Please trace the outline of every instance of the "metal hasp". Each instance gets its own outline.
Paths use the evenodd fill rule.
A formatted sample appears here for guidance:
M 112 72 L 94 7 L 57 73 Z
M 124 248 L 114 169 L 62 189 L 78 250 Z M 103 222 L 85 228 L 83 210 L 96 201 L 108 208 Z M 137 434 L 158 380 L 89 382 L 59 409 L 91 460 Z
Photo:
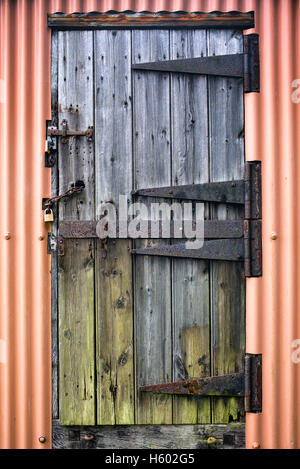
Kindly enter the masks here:
M 262 275 L 262 244 L 261 221 L 261 162 L 254 161 L 245 163 L 245 180 L 229 181 L 221 183 L 210 183 L 187 186 L 174 186 L 158 188 L 142 189 L 133 192 L 133 196 L 164 197 L 183 199 L 193 199 L 208 202 L 244 204 L 243 236 L 224 236 L 224 239 L 208 239 L 207 234 L 204 230 L 204 241 L 202 247 L 198 249 L 187 249 L 185 243 L 133 249 L 131 254 L 140 255 L 148 255 L 215 260 L 222 261 L 244 261 L 245 277 L 258 277 Z M 216 219 L 215 224 L 222 223 Z
M 133 64 L 131 69 L 143 71 L 148 71 L 169 72 L 208 75 L 242 78 L 244 79 L 244 92 L 260 92 L 259 63 L 259 37 L 257 33 L 244 36 L 244 53 L 240 54 L 235 54 L 193 58 L 161 61 Z
M 150 392 L 158 394 L 166 394 L 198 396 L 240 397 L 244 397 L 245 407 L 246 412 L 258 413 L 262 411 L 262 355 L 245 354 L 244 372 L 238 373 L 234 373 L 218 376 L 199 378 L 193 378 L 176 382 L 140 386 L 138 391 L 145 392 Z
M 68 122 L 65 118 L 60 125 L 62 125 L 62 129 L 57 129 L 52 127 L 48 127 L 47 130 L 47 136 L 50 137 L 61 137 L 61 143 L 67 143 L 68 139 L 68 137 L 75 136 L 86 136 L 88 140 L 88 141 L 92 141 L 93 137 L 93 127 L 89 126 L 87 130 L 83 131 L 77 130 L 69 130 L 68 127 Z

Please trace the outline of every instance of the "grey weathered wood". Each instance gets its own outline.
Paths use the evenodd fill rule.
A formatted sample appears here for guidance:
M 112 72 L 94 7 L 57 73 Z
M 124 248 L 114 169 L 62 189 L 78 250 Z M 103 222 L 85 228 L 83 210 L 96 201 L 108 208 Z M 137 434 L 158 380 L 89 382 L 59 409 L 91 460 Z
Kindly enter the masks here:
M 59 417 L 61 425 L 92 425 L 96 424 L 95 415 L 95 364 L 94 327 L 94 241 L 88 240 L 66 240 L 65 245 L 65 255 L 59 257 L 59 351 L 60 355 L 59 374 Z
M 136 362 L 136 422 L 140 424 L 147 423 L 172 423 L 172 398 L 164 396 L 145 395 L 137 390 L 140 385 L 164 382 L 172 379 L 171 310 L 171 264 L 169 259 L 161 259 L 142 256 L 135 260 L 135 320 L 136 348 L 135 352 Z M 134 75 L 133 82 L 133 94 L 134 178 L 134 187 L 138 188 L 165 185 L 169 185 L 171 181 L 170 142 L 170 79 L 168 74 L 160 73 L 141 73 L 137 71 Z M 132 59 L 134 63 L 155 60 L 163 60 L 169 58 L 169 32 L 165 30 L 155 31 L 136 31 L 132 31 L 132 45 L 133 55 Z M 145 246 L 145 241 L 136 241 L 136 246 Z M 168 242 L 155 240 L 151 244 Z
M 53 252 L 51 256 L 51 331 L 52 353 L 52 417 L 58 419 L 58 401 L 59 397 L 58 388 L 58 364 L 59 362 L 58 347 L 58 279 L 57 275 L 58 273 L 57 252 Z M 51 122 L 51 126 L 57 127 L 58 117 L 58 32 L 53 32 L 51 39 Z M 51 170 L 51 196 L 57 195 L 58 191 L 58 168 L 56 163 L 55 165 Z M 54 223 L 52 223 L 51 230 L 54 235 L 57 236 L 57 211 L 55 206 L 54 211 Z
M 133 343 L 132 259 L 130 253 L 131 242 L 126 240 L 109 241 L 106 255 L 101 247 L 100 240 L 97 244 L 95 286 L 97 292 L 96 301 L 96 356 L 97 378 L 97 424 L 127 424 L 134 423 L 134 378 Z M 131 85 L 131 31 L 95 31 L 95 125 L 97 130 L 95 136 L 95 177 L 97 217 L 101 214 L 101 203 L 111 201 L 119 211 L 119 196 L 126 197 L 126 205 L 132 189 L 132 108 Z
M 210 375 L 210 343 L 209 339 L 210 329 L 209 304 L 209 275 L 208 262 L 184 259 L 174 259 L 172 263 L 173 325 L 173 358 L 174 380 L 177 380 Z M 209 172 L 208 133 L 207 80 L 206 76 L 188 76 L 180 74 L 171 74 L 171 81 L 172 149 L 172 184 L 179 185 L 208 182 Z M 192 30 L 190 31 L 171 31 L 170 36 L 171 59 L 207 56 L 206 31 Z M 173 423 L 210 423 L 210 398 L 195 399 L 174 396 L 173 411 Z
M 87 187 L 80 195 L 60 202 L 60 218 L 66 220 L 93 220 L 97 215 L 97 207 L 103 201 L 112 200 L 117 206 L 119 193 L 128 195 L 132 188 L 154 187 L 241 178 L 244 157 L 243 104 L 242 80 L 232 79 L 181 76 L 174 74 L 130 71 L 130 63 L 205 55 L 218 54 L 242 51 L 242 34 L 234 31 L 140 31 L 59 32 L 58 48 L 59 104 L 59 127 L 63 118 L 68 118 L 69 128 L 83 130 L 92 125 L 95 111 L 95 143 L 88 143 L 85 137 L 71 138 L 67 145 L 59 144 L 59 188 L 53 175 L 53 192 L 62 192 L 78 179 L 83 179 Z M 60 329 L 60 385 L 63 390 L 64 366 L 70 358 L 80 364 L 81 377 L 94 368 L 95 352 L 97 373 L 97 406 L 94 396 L 80 423 L 95 422 L 95 407 L 98 412 L 98 424 L 132 424 L 134 415 L 133 374 L 136 381 L 136 423 L 199 423 L 210 421 L 210 412 L 215 423 L 240 419 L 244 406 L 235 399 L 213 399 L 213 409 L 209 408 L 209 399 L 188 399 L 168 396 L 145 395 L 138 391 L 138 385 L 159 383 L 188 376 L 224 373 L 239 370 L 245 345 L 244 282 L 241 264 L 209 263 L 189 260 L 173 260 L 142 256 L 134 260 L 135 349 L 133 354 L 133 324 L 131 280 L 130 241 L 110 242 L 107 258 L 98 241 L 95 277 L 93 272 L 94 247 L 90 242 L 79 239 L 78 243 L 66 241 L 66 256 L 60 260 L 60 293 L 59 304 L 65 320 L 74 322 L 67 325 L 71 332 L 83 334 L 88 343 L 84 350 L 79 347 L 68 348 L 66 324 Z M 77 410 L 69 408 L 63 392 L 59 392 L 65 423 L 79 423 Z M 217 209 L 212 205 L 210 215 L 224 219 L 242 216 L 238 210 L 223 206 Z M 53 344 L 54 414 L 57 418 L 56 395 L 57 348 Z M 96 328 L 91 305 L 95 278 L 96 282 Z M 99 444 L 120 444 L 111 427 L 106 438 L 114 438 L 114 443 L 104 439 Z M 70 392 L 76 397 L 77 370 L 75 364 Z M 100 383 L 108 362 L 110 369 L 105 385 Z M 81 283 L 72 296 L 70 288 L 79 278 Z M 55 308 L 53 304 L 52 315 L 55 341 Z M 135 444 L 146 444 L 147 432 L 143 437 Z M 79 443 L 83 447 L 94 444 L 85 440 Z M 159 427 L 167 441 L 169 433 Z M 144 246 L 146 241 L 136 241 L 136 246 Z M 171 430 L 168 446 L 175 437 Z M 95 72 L 93 65 L 93 47 L 95 51 Z M 192 436 L 188 431 L 183 444 Z M 55 282 L 51 293 L 55 299 Z M 94 375 L 92 370 L 92 386 L 94 390 Z M 80 319 L 80 331 L 75 329 Z M 125 303 L 124 310 L 117 306 Z M 55 258 L 51 264 L 55 270 Z
M 95 161 L 96 195 L 95 193 L 97 209 L 102 202 L 111 201 L 118 207 L 119 195 L 123 195 L 129 198 L 132 187 L 132 107 L 131 84 L 131 31 L 95 31 L 95 123 L 96 127 L 95 140 L 95 149 L 97 157 Z
M 85 31 L 75 32 L 68 32 L 59 32 L 58 46 L 59 50 L 58 70 L 59 80 L 58 94 L 59 104 L 59 129 L 63 119 L 67 119 L 70 130 L 85 130 L 94 123 L 93 67 L 93 33 Z M 70 137 L 67 144 L 62 144 L 59 138 L 59 191 L 63 192 L 70 188 L 71 184 L 79 180 L 85 181 L 85 190 L 77 195 L 64 199 L 60 203 L 59 217 L 65 220 L 80 219 L 94 219 L 94 142 L 88 142 L 86 137 Z
M 64 427 L 60 426 L 58 420 L 53 420 L 53 435 L 52 446 L 54 449 L 67 448 L 73 449 L 80 448 L 109 449 L 150 449 L 154 450 L 159 449 L 245 449 L 245 428 L 244 424 L 238 423 L 226 425 L 142 425 L 120 426 L 116 427 L 112 426 L 90 427 Z
M 212 349 L 212 374 L 224 374 L 241 370 L 242 364 L 242 359 L 245 349 L 245 281 L 241 263 L 221 263 L 211 262 L 211 303 L 212 335 L 211 339 Z M 243 84 L 241 79 L 214 77 L 208 77 L 209 91 L 210 151 L 210 169 L 211 181 L 219 181 L 235 179 L 243 178 L 244 154 L 244 119 L 243 96 Z M 217 55 L 242 52 L 243 48 L 242 32 L 237 31 L 220 31 L 210 30 L 208 40 L 208 55 Z M 243 401 L 233 398 L 221 400 L 213 398 L 213 405 L 212 422 L 221 423 L 240 419 L 243 414 Z M 243 217 L 242 210 L 222 205 L 212 209 L 212 217 L 222 219 Z
M 59 352 L 60 356 L 59 373 L 59 417 L 62 424 L 95 424 L 95 382 L 94 363 L 95 359 L 94 336 L 94 241 L 82 240 L 68 240 L 65 244 L 65 255 L 59 258 Z M 62 119 L 68 119 L 69 129 L 82 130 L 94 124 L 93 65 L 93 32 L 80 31 L 82 32 L 59 32 L 58 47 L 58 107 L 60 128 Z M 86 137 L 71 137 L 65 145 L 59 140 L 59 193 L 65 192 L 76 180 L 84 180 L 85 190 L 78 195 L 64 199 L 59 204 L 59 215 L 61 220 L 94 219 L 94 143 L 87 141 Z

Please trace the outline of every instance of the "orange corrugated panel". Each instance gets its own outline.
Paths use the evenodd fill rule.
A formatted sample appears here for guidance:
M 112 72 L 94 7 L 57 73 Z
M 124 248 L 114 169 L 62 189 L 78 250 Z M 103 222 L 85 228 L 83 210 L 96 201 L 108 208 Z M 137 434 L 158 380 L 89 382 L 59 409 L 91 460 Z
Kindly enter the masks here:
M 261 159 L 263 164 L 263 279 L 247 279 L 247 352 L 263 354 L 263 414 L 247 416 L 247 447 L 276 448 L 300 448 L 300 365 L 297 361 L 297 342 L 300 338 L 300 326 L 298 316 L 300 289 L 296 287 L 299 276 L 299 221 L 297 217 L 297 207 L 300 201 L 300 134 L 299 130 L 300 117 L 300 72 L 300 30 L 295 27 L 300 21 L 300 0 L 44 0 L 0 0 L 0 114 L 1 118 L 0 133 L 0 260 L 0 448 L 46 448 L 51 446 L 51 422 L 50 265 L 46 250 L 46 233 L 40 210 L 41 198 L 50 194 L 50 171 L 42 166 L 45 134 L 45 120 L 50 118 L 50 32 L 47 27 L 46 13 L 62 11 L 67 13 L 110 10 L 157 11 L 167 10 L 204 11 L 256 10 L 256 30 L 260 35 L 261 61 L 261 94 L 246 95 L 246 154 L 248 160 Z M 46 436 L 46 443 L 39 443 L 39 436 Z

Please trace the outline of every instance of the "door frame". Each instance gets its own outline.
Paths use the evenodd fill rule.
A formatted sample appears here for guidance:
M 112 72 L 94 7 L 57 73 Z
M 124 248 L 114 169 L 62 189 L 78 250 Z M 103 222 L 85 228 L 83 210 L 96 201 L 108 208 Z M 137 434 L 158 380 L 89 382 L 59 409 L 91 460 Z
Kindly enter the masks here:
M 58 417 L 58 401 L 59 397 L 58 384 L 58 370 L 59 364 L 58 341 L 58 265 L 57 252 L 52 252 L 51 259 L 51 310 L 52 332 L 52 405 L 53 427 L 53 448 L 67 447 L 76 448 L 148 448 L 147 441 L 156 442 L 160 446 L 162 434 L 164 435 L 163 448 L 175 447 L 182 448 L 242 448 L 245 444 L 245 423 L 228 424 L 154 425 L 146 425 L 74 427 L 64 427 L 59 424 Z M 51 45 L 51 103 L 52 119 L 46 126 L 58 126 L 58 106 L 57 102 L 58 94 L 58 30 L 65 29 L 110 29 L 114 27 L 118 29 L 153 28 L 169 29 L 180 28 L 215 28 L 246 29 L 254 26 L 253 14 L 220 14 L 216 20 L 216 15 L 203 14 L 195 25 L 195 16 L 184 14 L 176 14 L 169 13 L 158 15 L 144 15 L 147 19 L 138 14 L 131 14 L 124 20 L 124 15 L 119 14 L 113 15 L 101 14 L 97 15 L 48 15 L 48 25 L 52 28 Z M 58 166 L 54 165 L 51 170 L 51 196 L 57 195 L 58 183 Z M 52 233 L 56 236 L 58 232 L 57 215 L 52 226 Z M 119 434 L 120 428 L 125 433 L 125 437 Z M 220 23 L 212 25 L 213 18 Z M 119 21 L 116 21 L 116 16 L 120 16 Z M 85 23 L 81 23 L 83 16 Z

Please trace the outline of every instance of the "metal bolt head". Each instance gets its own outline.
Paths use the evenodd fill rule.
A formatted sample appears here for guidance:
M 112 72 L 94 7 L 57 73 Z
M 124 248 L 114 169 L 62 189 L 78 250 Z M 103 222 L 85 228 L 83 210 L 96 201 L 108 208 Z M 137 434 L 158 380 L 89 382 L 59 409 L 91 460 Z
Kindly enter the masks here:
M 277 238 L 278 237 L 276 232 L 272 232 L 271 234 L 271 238 L 272 240 L 276 240 Z
M 260 446 L 259 442 L 253 442 L 252 447 L 254 449 L 259 449 L 260 447 Z
M 7 240 L 11 239 L 11 235 L 8 231 L 6 234 L 5 232 L 4 238 Z
M 90 434 L 88 434 L 84 436 L 84 438 L 86 441 L 90 441 L 94 439 L 94 435 Z
M 46 442 L 46 437 L 44 436 L 40 436 L 38 440 L 39 440 L 39 442 L 43 444 L 44 443 Z
M 43 239 L 44 241 L 44 236 L 40 233 L 38 237 L 38 240 L 42 241 Z

